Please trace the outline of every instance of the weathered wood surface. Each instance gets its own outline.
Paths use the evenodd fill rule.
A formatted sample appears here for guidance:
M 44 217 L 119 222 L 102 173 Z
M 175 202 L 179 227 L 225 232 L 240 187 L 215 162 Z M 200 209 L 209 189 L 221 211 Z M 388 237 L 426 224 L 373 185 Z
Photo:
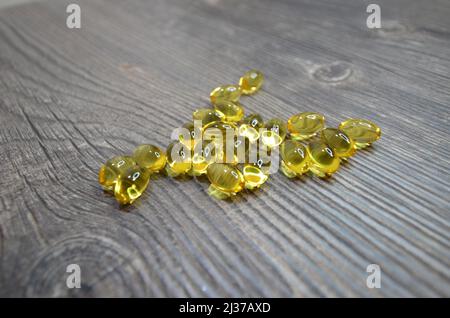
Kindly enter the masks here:
M 185 1 L 94 1 L 81 1 L 82 29 L 70 31 L 65 25 L 67 1 L 55 1 L 17 6 L 0 11 L 0 236 L 0 296 L 432 296 L 450 296 L 449 136 L 450 70 L 450 1 L 379 1 L 382 11 L 382 30 L 368 30 L 365 22 L 367 1 L 255 1 Z M 218 84 L 234 82 L 247 68 L 260 68 L 267 78 L 263 91 L 242 101 L 248 111 L 259 112 L 266 118 L 310 110 L 323 112 L 332 126 L 349 117 L 369 118 L 382 126 L 383 137 L 372 149 L 360 152 L 328 182 L 310 178 L 293 182 L 277 173 L 263 190 L 226 202 L 214 200 L 206 194 L 207 183 L 193 180 L 179 181 L 161 177 L 154 179 L 144 196 L 133 206 L 121 211 L 112 197 L 103 193 L 96 181 L 99 165 L 112 156 L 130 152 L 137 144 L 151 142 L 163 147 L 168 144 L 172 129 L 186 122 L 195 108 L 208 104 L 208 92 Z M 372 263 L 382 266 L 382 289 L 366 288 L 366 266 Z M 66 288 L 66 265 L 73 263 L 81 265 L 82 289 Z

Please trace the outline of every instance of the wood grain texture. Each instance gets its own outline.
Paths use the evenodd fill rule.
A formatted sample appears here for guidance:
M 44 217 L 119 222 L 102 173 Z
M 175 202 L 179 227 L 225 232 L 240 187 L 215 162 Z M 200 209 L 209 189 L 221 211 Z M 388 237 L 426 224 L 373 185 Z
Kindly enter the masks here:
M 82 10 L 82 29 L 73 31 L 65 27 L 67 1 L 35 3 L 0 10 L 0 296 L 240 296 L 363 296 L 450 296 L 449 133 L 450 75 L 450 1 L 378 1 L 382 9 L 382 30 L 370 30 L 365 26 L 367 1 L 222 0 L 122 1 L 78 1 Z M 140 142 L 167 146 L 172 130 L 187 121 L 195 108 L 208 105 L 208 92 L 219 84 L 233 83 L 248 68 L 262 69 L 267 79 L 261 92 L 242 101 L 248 112 L 259 112 L 266 118 L 277 116 L 285 119 L 297 112 L 310 110 L 325 113 L 330 127 L 349 117 L 363 117 L 380 124 L 384 136 L 372 149 L 361 151 L 329 181 L 308 178 L 292 181 L 279 174 L 272 176 L 266 187 L 255 193 L 239 196 L 232 202 L 214 200 L 206 194 L 207 182 L 154 177 L 146 193 L 133 206 L 121 211 L 111 196 L 105 195 L 97 183 L 98 166 L 112 156 L 131 152 Z M 82 289 L 66 288 L 66 265 L 78 263 L 82 271 Z M 366 267 L 373 262 L 382 268 L 382 288 L 366 288 Z

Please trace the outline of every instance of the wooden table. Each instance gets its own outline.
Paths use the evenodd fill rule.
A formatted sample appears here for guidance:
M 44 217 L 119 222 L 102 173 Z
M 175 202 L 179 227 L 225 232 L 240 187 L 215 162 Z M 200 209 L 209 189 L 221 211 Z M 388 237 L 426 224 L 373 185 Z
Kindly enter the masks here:
M 221 0 L 113 1 L 81 1 L 81 29 L 66 28 L 66 1 L 54 1 L 21 5 L 0 11 L 0 228 L 0 296 L 364 296 L 450 296 L 450 224 L 449 207 L 450 1 L 377 1 L 381 8 L 382 29 L 367 29 L 367 1 Z M 264 188 L 229 201 L 212 200 L 206 193 L 208 183 L 201 180 L 154 177 L 146 193 L 132 206 L 122 210 L 96 183 L 99 166 L 112 156 L 131 152 L 140 143 L 151 143 L 164 147 L 169 143 L 171 131 L 189 120 L 194 109 L 207 106 L 209 90 L 220 84 L 236 83 L 240 75 L 251 67 L 262 70 L 267 77 L 262 92 L 242 100 L 247 112 L 259 112 L 266 119 L 277 116 L 286 119 L 296 112 L 313 111 L 324 113 L 330 127 L 349 117 L 363 117 L 380 124 L 384 136 L 370 149 L 359 152 L 328 181 L 308 177 L 293 182 L 279 173 L 272 176 Z M 68 289 L 66 284 L 68 264 L 78 264 L 81 269 L 81 289 Z M 381 269 L 381 289 L 366 287 L 368 264 L 378 264 Z

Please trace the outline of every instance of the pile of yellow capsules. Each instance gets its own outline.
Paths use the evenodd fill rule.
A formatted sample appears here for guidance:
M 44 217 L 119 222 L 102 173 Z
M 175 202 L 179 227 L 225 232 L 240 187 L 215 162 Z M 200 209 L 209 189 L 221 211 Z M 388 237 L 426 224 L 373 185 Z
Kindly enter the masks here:
M 165 152 L 156 146 L 147 144 L 138 146 L 130 156 L 117 156 L 107 161 L 99 170 L 99 182 L 105 190 L 112 192 L 120 204 L 129 204 L 136 200 L 147 188 L 151 174 L 162 172 L 171 177 L 177 177 L 185 175 L 195 177 L 206 175 L 211 184 L 208 191 L 211 196 L 222 199 L 230 198 L 245 189 L 252 190 L 256 189 L 266 182 L 270 174 L 280 167 L 283 174 L 290 178 L 298 177 L 308 172 L 322 178 L 330 176 L 339 169 L 341 161 L 353 156 L 357 149 L 362 149 L 380 138 L 381 130 L 376 124 L 364 119 L 349 119 L 341 123 L 338 128 L 326 128 L 324 115 L 313 112 L 304 112 L 291 116 L 287 122 L 277 118 L 273 118 L 265 122 L 259 114 L 244 115 L 243 107 L 239 102 L 241 95 L 252 95 L 260 89 L 264 80 L 263 74 L 256 70 L 250 70 L 241 77 L 238 85 L 219 86 L 209 94 L 213 108 L 202 108 L 194 111 L 192 120 L 181 127 L 175 135 L 178 139 L 169 144 Z

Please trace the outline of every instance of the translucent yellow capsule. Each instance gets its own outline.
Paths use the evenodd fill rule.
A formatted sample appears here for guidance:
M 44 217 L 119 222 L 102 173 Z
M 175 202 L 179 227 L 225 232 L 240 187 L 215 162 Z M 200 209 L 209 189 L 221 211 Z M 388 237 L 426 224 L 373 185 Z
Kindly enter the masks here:
M 282 143 L 286 136 L 287 130 L 285 122 L 278 118 L 274 118 L 265 123 L 264 127 L 267 130 L 262 131 L 261 136 L 262 141 L 267 147 L 272 148 L 277 146 Z
M 212 142 L 203 141 L 203 143 L 198 143 L 194 149 L 192 159 L 192 167 L 189 173 L 194 176 L 198 176 L 206 173 L 207 167 L 211 164 L 216 161 L 216 151 L 214 143 Z
M 226 101 L 237 102 L 239 101 L 241 94 L 241 92 L 238 85 L 225 85 L 224 86 L 220 86 L 214 89 L 210 94 L 210 99 L 212 104 L 214 105 L 220 102 Z
M 139 146 L 135 149 L 133 153 L 133 157 L 139 166 L 143 168 L 147 169 L 151 172 L 157 172 L 164 168 L 166 161 L 166 154 L 159 148 L 153 145 L 148 144 L 144 144 Z
M 232 122 L 236 122 L 241 121 L 244 115 L 244 111 L 240 104 L 236 102 L 226 101 L 220 101 L 220 102 L 215 103 L 214 108 L 216 111 L 220 116 L 223 121 Z
M 250 155 L 248 162 L 243 165 L 242 172 L 244 177 L 245 183 L 245 187 L 250 190 L 254 190 L 254 189 L 258 188 L 267 181 L 272 162 L 271 163 L 271 158 L 270 154 L 258 153 L 255 161 Z
M 225 122 L 215 121 L 217 122 L 212 122 L 207 125 L 203 128 L 203 140 L 217 141 L 218 144 L 216 149 L 218 149 L 224 145 L 227 138 L 232 139 L 237 135 L 237 127 L 234 123 L 230 122 Z
M 264 127 L 264 122 L 262 116 L 258 114 L 250 114 L 244 118 L 244 123 L 256 129 L 258 129 Z
M 306 148 L 300 142 L 293 140 L 286 140 L 282 143 L 281 147 L 280 152 L 282 160 L 281 163 L 281 169 L 284 175 L 290 178 L 296 177 L 301 175 L 308 171 L 309 157 Z
M 309 138 L 315 135 L 325 127 L 325 118 L 322 114 L 311 112 L 304 112 L 293 116 L 289 118 L 287 126 L 290 133 L 292 139 L 297 140 L 304 140 Z
M 253 190 L 258 188 L 267 181 L 268 177 L 268 175 L 264 173 L 263 172 L 258 166 L 251 164 L 245 164 L 242 170 L 245 182 L 245 188 L 250 189 L 248 190 Z
M 381 129 L 374 123 L 370 121 L 363 119 L 349 119 L 339 124 L 339 129 L 346 133 L 355 143 L 356 149 L 361 149 L 367 147 L 380 138 L 381 134 Z
M 346 134 L 342 131 L 337 129 L 331 128 L 326 128 L 320 132 L 320 136 L 323 142 L 329 146 L 338 157 L 345 158 L 349 157 L 355 154 L 356 150 L 355 144 L 353 140 Z
M 169 144 L 166 153 L 167 159 L 167 163 L 165 167 L 167 174 L 171 177 L 175 177 L 188 172 L 191 168 L 192 164 L 191 151 L 185 146 L 179 142 L 173 142 Z
M 182 130 L 178 136 L 178 140 L 184 145 L 190 149 L 194 148 L 195 144 L 200 138 L 201 133 L 201 129 L 194 127 L 194 123 L 190 122 L 188 123 L 187 123 L 182 126 Z
M 310 162 L 309 166 L 309 170 L 315 174 L 320 177 L 326 177 L 331 176 L 331 174 L 337 171 L 340 165 L 340 159 L 336 156 L 331 148 L 321 141 L 313 141 L 308 145 L 307 150 Z
M 240 78 L 239 85 L 242 94 L 246 95 L 250 95 L 253 94 L 259 90 L 262 85 L 264 81 L 264 77 L 262 73 L 260 71 L 256 70 L 251 70 L 247 72 Z
M 222 163 L 213 163 L 207 167 L 207 176 L 211 184 L 207 192 L 212 196 L 220 199 L 224 199 L 233 195 L 234 195 L 242 190 L 244 186 L 244 178 L 241 172 L 236 168 L 230 165 Z
M 201 126 L 203 127 L 209 124 L 209 123 L 222 120 L 221 115 L 219 115 L 214 109 L 204 108 L 200 108 L 202 109 L 198 109 L 193 112 L 193 120 L 196 121 L 201 121 Z
M 150 177 L 150 173 L 148 170 L 137 165 L 131 167 L 120 173 L 118 180 L 114 188 L 114 194 L 117 201 L 121 204 L 130 204 L 134 202 L 138 197 L 140 197 L 147 187 Z
M 99 171 L 98 180 L 100 184 L 105 190 L 109 191 L 113 191 L 115 183 L 117 182 L 120 173 L 124 171 L 128 168 L 136 165 L 136 160 L 129 156 L 117 156 L 107 161 L 104 165 L 102 165 Z
M 256 142 L 259 138 L 260 136 L 259 129 L 263 127 L 264 125 L 262 117 L 258 114 L 252 114 L 244 118 L 243 125 L 242 123 L 239 127 L 239 135 L 247 137 L 250 141 L 252 143 Z

